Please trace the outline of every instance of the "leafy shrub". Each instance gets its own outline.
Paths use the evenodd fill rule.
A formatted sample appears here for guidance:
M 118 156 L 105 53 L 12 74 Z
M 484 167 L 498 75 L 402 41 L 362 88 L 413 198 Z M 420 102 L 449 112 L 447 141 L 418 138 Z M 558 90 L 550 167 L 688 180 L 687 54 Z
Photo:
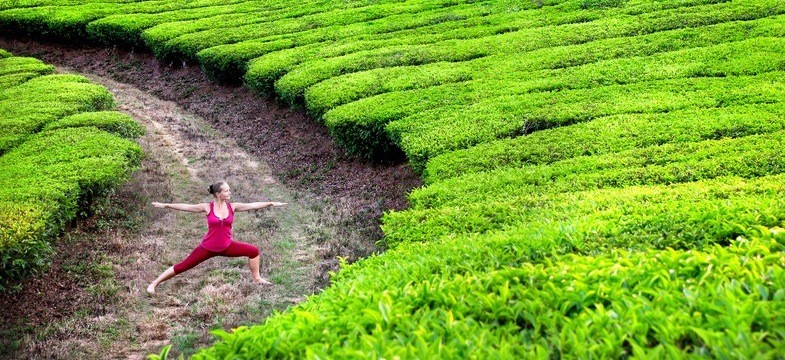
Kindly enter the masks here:
M 0 59 L 0 72 L 7 74 L 2 77 L 9 86 L 0 89 L 0 180 L 3 184 L 0 193 L 0 291 L 18 287 L 20 278 L 44 269 L 52 255 L 51 243 L 74 218 L 87 216 L 94 200 L 106 196 L 124 181 L 140 162 L 141 150 L 137 144 L 93 127 L 99 126 L 131 138 L 140 136 L 143 129 L 126 115 L 102 110 L 114 108 L 114 99 L 106 89 L 89 83 L 85 77 L 74 75 L 39 75 L 51 72 L 51 66 L 25 58 L 19 61 L 11 61 L 14 57 Z
M 691 142 L 711 139 L 732 138 L 778 131 L 785 127 L 785 103 L 779 102 L 771 104 L 755 104 L 706 109 L 690 109 L 654 114 L 628 114 L 603 117 L 587 122 L 535 132 L 530 135 L 483 144 L 472 148 L 443 154 L 431 160 L 424 174 L 426 182 L 433 183 L 464 174 L 475 173 L 508 167 L 512 168 L 535 164 L 544 164 L 580 156 L 606 154 L 668 143 Z
M 132 139 L 140 137 L 144 134 L 144 129 L 141 125 L 126 114 L 114 111 L 101 111 L 97 112 L 84 112 L 65 117 L 53 122 L 47 124 L 43 130 L 50 130 L 64 128 L 93 126 L 126 139 Z
M 34 136 L 13 150 L 0 157 L 0 168 L 3 172 L 0 178 L 5 185 L 0 192 L 0 201 L 10 214 L 0 224 L 4 247 L 0 249 L 3 262 L 0 266 L 4 285 L 17 280 L 22 276 L 41 269 L 51 254 L 49 242 L 60 233 L 66 224 L 79 215 L 84 216 L 95 199 L 104 197 L 125 181 L 141 159 L 141 150 L 136 144 L 109 134 L 93 127 L 84 127 L 46 131 Z M 31 209 L 17 214 L 22 218 L 12 217 L 19 208 L 16 204 Z

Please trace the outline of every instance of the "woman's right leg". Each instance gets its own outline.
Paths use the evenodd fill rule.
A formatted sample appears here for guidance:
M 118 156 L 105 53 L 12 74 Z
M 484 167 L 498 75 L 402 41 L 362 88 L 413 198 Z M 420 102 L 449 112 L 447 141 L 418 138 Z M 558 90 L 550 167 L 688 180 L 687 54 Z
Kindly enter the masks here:
M 258 283 L 264 285 L 272 285 L 272 283 L 266 279 L 260 276 L 260 253 L 258 248 L 252 244 L 236 241 L 232 241 L 229 247 L 222 252 L 220 255 L 232 257 L 240 257 L 244 256 L 249 258 L 248 262 L 253 280 Z
M 186 259 L 166 270 L 148 286 L 147 291 L 153 295 L 158 284 L 171 278 L 194 267 L 200 263 L 216 255 L 216 254 L 209 251 L 199 246 L 197 246 Z

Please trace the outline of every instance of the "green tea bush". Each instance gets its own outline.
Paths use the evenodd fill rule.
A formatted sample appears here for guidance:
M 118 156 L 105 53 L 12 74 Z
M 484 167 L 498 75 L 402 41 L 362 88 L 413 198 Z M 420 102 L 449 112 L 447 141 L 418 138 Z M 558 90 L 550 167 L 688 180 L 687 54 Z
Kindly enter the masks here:
M 48 65 L 37 59 L 26 57 L 3 56 L 5 57 L 0 58 L 0 76 L 4 76 L 19 73 L 33 73 L 43 75 L 54 73 L 54 66 Z M 11 86 L 0 87 L 0 91 L 1 91 Z
M 56 121 L 48 123 L 43 130 L 51 130 L 65 128 L 93 126 L 126 139 L 134 139 L 142 136 L 145 132 L 143 127 L 126 114 L 114 111 L 98 111 L 96 112 L 83 112 L 69 116 L 64 117 Z
M 200 64 L 209 76 L 219 81 L 235 81 L 244 75 L 250 60 L 274 52 L 288 49 L 304 55 L 297 60 L 301 62 L 321 56 L 363 50 L 404 43 L 411 44 L 415 43 L 424 44 L 451 38 L 475 36 L 481 34 L 489 35 L 515 17 L 510 14 L 494 14 L 485 6 L 479 6 L 473 3 L 422 11 L 414 13 L 392 14 L 373 21 L 341 25 L 326 26 L 299 32 L 243 41 L 236 43 L 210 47 L 197 53 Z M 265 91 L 272 88 L 275 79 L 271 78 L 265 85 Z
M 531 79 L 538 79 L 541 74 L 551 78 L 553 74 L 548 72 L 531 73 L 538 70 L 561 69 L 589 64 L 596 68 L 614 64 L 602 60 L 625 59 L 641 56 L 651 56 L 657 54 L 660 58 L 656 61 L 665 61 L 664 57 L 676 56 L 691 63 L 694 72 L 698 64 L 688 56 L 679 56 L 679 51 L 664 56 L 660 53 L 681 50 L 703 56 L 702 51 L 713 51 L 705 47 L 731 42 L 738 42 L 757 37 L 785 37 L 785 22 L 782 15 L 743 22 L 731 22 L 697 28 L 679 29 L 631 37 L 605 39 L 582 44 L 547 48 L 519 54 L 495 55 L 460 63 L 444 62 L 413 66 L 382 68 L 352 73 L 331 78 L 309 87 L 305 93 L 305 102 L 310 112 L 319 115 L 337 106 L 382 93 L 424 88 L 445 84 L 473 80 L 502 79 L 511 84 Z M 507 86 L 486 86 L 484 90 L 493 93 L 504 91 Z M 652 59 L 643 57 L 637 60 L 653 63 Z M 674 66 L 685 66 L 679 61 L 674 60 Z M 575 87 L 568 82 L 563 82 L 561 86 Z M 714 47 L 715 54 L 722 48 Z M 605 70 L 606 76 L 614 73 Z M 595 70 L 591 75 L 598 76 Z M 488 96 L 484 93 L 475 96 Z M 549 89 L 559 88 L 551 85 Z
M 785 159 L 779 150 L 783 145 L 785 133 L 781 130 L 771 134 L 746 136 L 741 138 L 674 143 L 595 156 L 582 156 L 544 165 L 519 168 L 506 168 L 495 171 L 472 174 L 442 181 L 427 187 L 413 191 L 409 196 L 409 202 L 414 209 L 466 205 L 469 198 L 472 203 L 496 201 L 525 194 L 535 194 L 569 192 L 612 187 L 624 187 L 638 185 L 673 184 L 689 182 L 725 176 L 736 176 L 751 178 L 782 173 L 785 169 Z
M 728 137 L 732 138 L 781 130 L 785 125 L 785 103 L 778 102 L 770 104 L 757 104 L 705 109 L 688 109 L 656 114 L 626 114 L 603 117 L 590 121 L 557 128 L 534 132 L 527 136 L 501 140 L 437 156 L 430 161 L 423 175 L 425 183 L 435 183 L 465 174 L 477 173 L 496 169 L 511 168 L 534 164 L 545 164 L 580 156 L 606 154 L 668 143 L 691 142 Z
M 257 2 L 243 2 L 239 4 L 209 6 L 186 9 L 180 9 L 164 12 L 147 14 L 143 13 L 123 14 L 110 15 L 88 23 L 86 29 L 88 36 L 97 42 L 104 45 L 112 45 L 133 48 L 145 48 L 146 44 L 141 36 L 143 31 L 157 25 L 179 21 L 198 19 L 225 14 L 232 14 L 236 12 L 253 11 L 258 10 L 261 5 Z
M 122 139 L 92 127 L 82 127 L 43 132 L 34 136 L 13 150 L 0 157 L 1 179 L 6 186 L 0 192 L 0 214 L 8 213 L 0 224 L 1 242 L 0 252 L 3 288 L 24 276 L 41 270 L 51 256 L 50 242 L 64 229 L 65 225 L 77 216 L 85 214 L 94 200 L 105 196 L 126 180 L 131 171 L 137 167 L 141 158 L 141 150 L 135 143 Z M 30 210 L 20 213 L 14 213 L 21 207 Z
M 7 32 L 15 35 L 25 35 L 41 39 L 81 43 L 94 40 L 90 39 L 87 29 L 87 23 L 112 15 L 128 13 L 153 13 L 215 5 L 221 2 L 214 0 L 179 0 L 177 1 L 106 2 L 92 2 L 80 3 L 58 6 L 41 6 L 16 8 L 0 11 L 0 28 L 3 32 Z
M 443 61 L 458 62 L 495 54 L 536 50 L 543 47 L 575 44 L 604 38 L 633 35 L 673 29 L 671 23 L 662 19 L 669 17 L 690 23 L 677 27 L 697 26 L 739 19 L 752 19 L 770 14 L 773 3 L 768 3 L 764 6 L 752 3 L 734 2 L 733 5 L 717 4 L 690 7 L 683 9 L 657 10 L 637 15 L 641 20 L 627 22 L 627 26 L 618 26 L 619 19 L 611 16 L 594 21 L 547 26 L 547 22 L 540 27 L 533 27 L 514 32 L 462 41 L 446 41 L 427 46 L 409 46 L 385 48 L 357 53 L 335 58 L 318 59 L 313 63 L 306 63 L 280 79 L 276 85 L 276 90 L 283 98 L 290 98 L 302 93 L 309 86 L 333 76 L 380 67 L 415 65 Z M 547 17 L 547 13 L 535 12 L 532 16 Z M 780 12 L 785 12 L 785 6 L 775 5 Z M 556 12 L 556 19 L 566 16 Z M 536 42 L 532 38 L 546 40 Z M 695 17 L 686 17 L 687 13 Z
M 410 194 L 411 209 L 385 213 L 382 219 L 387 251 L 342 267 L 322 293 L 256 327 L 216 333 L 222 340 L 195 358 L 396 358 L 585 358 L 654 357 L 771 358 L 783 353 L 782 269 L 783 225 L 783 103 L 784 2 L 776 0 L 565 0 L 501 1 L 428 0 L 292 1 L 184 0 L 180 1 L 0 0 L 0 30 L 34 37 L 149 48 L 163 61 L 196 61 L 214 81 L 244 82 L 254 92 L 273 94 L 322 118 L 336 142 L 354 153 L 381 158 L 402 150 L 428 185 Z M 73 219 L 88 214 L 91 200 L 106 194 L 138 163 L 138 147 L 105 131 L 133 139 L 142 129 L 113 109 L 112 99 L 80 77 L 48 76 L 53 69 L 33 60 L 18 60 L 0 51 L 0 177 L 10 190 L 0 189 L 0 262 L 2 279 L 18 278 L 46 264 L 52 240 Z
M 636 186 L 550 194 L 521 194 L 510 198 L 427 209 L 385 213 L 382 228 L 385 232 L 385 242 L 390 246 L 419 241 L 433 241 L 446 236 L 475 233 L 481 234 L 524 226 L 552 227 L 562 222 L 572 230 L 570 236 L 573 242 L 595 249 L 610 247 L 638 248 L 643 247 L 681 246 L 676 241 L 703 245 L 735 234 L 734 227 L 722 224 L 730 219 L 739 224 L 756 224 L 773 225 L 785 218 L 785 214 L 777 208 L 783 200 L 775 194 L 779 186 L 772 179 L 782 178 L 776 176 L 749 180 L 720 178 L 680 184 Z
M 785 87 L 775 79 L 784 74 L 779 71 L 752 76 L 724 77 L 711 78 L 707 77 L 643 82 L 630 84 L 601 86 L 585 89 L 507 96 L 479 102 L 469 106 L 456 108 L 438 108 L 388 123 L 385 129 L 401 146 L 415 169 L 422 170 L 427 160 L 435 155 L 504 137 L 511 137 L 538 130 L 588 121 L 604 116 L 629 113 L 655 113 L 694 108 L 709 108 L 748 104 L 777 102 Z M 345 125 L 332 123 L 328 117 L 328 126 Z
M 215 28 L 214 23 L 207 29 L 198 32 L 186 33 L 162 43 L 152 32 L 145 32 L 145 38 L 157 57 L 169 61 L 183 61 L 193 63 L 197 61 L 196 55 L 199 51 L 212 46 L 275 35 L 301 31 L 317 27 L 346 24 L 355 22 L 370 21 L 382 16 L 387 13 L 403 7 L 399 4 L 371 1 L 355 2 L 352 7 L 341 9 L 323 9 L 327 11 L 316 13 L 315 9 L 299 6 L 289 11 L 277 14 L 278 16 L 261 17 L 257 14 L 251 12 L 246 15 L 236 15 L 232 22 L 240 26 Z M 167 34 L 165 38 L 172 36 Z
M 16 62 L 10 61 L 13 57 L 0 59 L 0 71 L 4 80 L 17 75 L 23 80 L 0 89 L 0 181 L 4 184 L 0 192 L 0 292 L 20 287 L 20 279 L 45 268 L 52 254 L 51 243 L 71 221 L 78 217 L 87 215 L 94 200 L 106 196 L 125 181 L 141 160 L 141 149 L 137 144 L 96 128 L 98 126 L 130 138 L 141 136 L 143 129 L 126 115 L 103 110 L 114 108 L 114 98 L 102 87 L 91 84 L 84 77 L 76 75 L 39 75 L 53 69 L 25 59 Z M 29 64 L 36 65 L 39 73 L 30 72 Z
M 30 72 L 16 72 L 16 73 L 5 75 L 0 76 L 0 89 L 8 88 L 14 86 L 21 84 L 40 75 L 38 73 Z
M 325 6 L 329 8 L 330 4 L 319 0 L 301 2 L 292 7 L 292 2 L 287 0 L 279 1 L 266 1 L 258 3 L 251 2 L 245 3 L 252 7 L 256 3 L 263 7 L 254 11 L 243 11 L 236 13 L 211 16 L 199 19 L 174 21 L 160 24 L 146 30 L 140 35 L 155 54 L 167 41 L 172 40 L 180 36 L 218 28 L 230 28 L 257 23 L 308 15 L 323 11 Z

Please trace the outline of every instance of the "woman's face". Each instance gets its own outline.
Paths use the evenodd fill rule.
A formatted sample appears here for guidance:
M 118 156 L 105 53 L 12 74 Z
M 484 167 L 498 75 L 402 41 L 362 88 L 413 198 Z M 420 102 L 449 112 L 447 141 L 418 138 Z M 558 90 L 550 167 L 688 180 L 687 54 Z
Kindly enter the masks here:
M 220 192 L 216 193 L 216 197 L 223 200 L 229 200 L 231 196 L 231 192 L 230 188 L 228 184 L 224 184 L 223 186 L 222 184 Z

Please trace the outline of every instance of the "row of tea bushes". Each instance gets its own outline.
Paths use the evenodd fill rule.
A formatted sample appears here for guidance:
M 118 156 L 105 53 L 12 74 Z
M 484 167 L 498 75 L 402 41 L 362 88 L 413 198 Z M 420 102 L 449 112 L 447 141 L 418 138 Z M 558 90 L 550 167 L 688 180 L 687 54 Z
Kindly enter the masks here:
M 477 129 L 460 129 L 465 138 L 423 140 L 457 124 L 441 124 L 441 118 L 465 118 L 480 113 L 507 111 L 521 92 L 548 91 L 622 81 L 693 75 L 699 64 L 685 64 L 681 74 L 661 70 L 656 64 L 690 57 L 701 45 L 750 38 L 775 21 L 757 25 L 752 20 L 769 18 L 785 12 L 785 6 L 777 0 L 602 1 L 562 0 L 524 2 L 514 6 L 506 2 L 439 0 L 380 1 L 356 1 L 343 6 L 331 1 L 315 1 L 297 5 L 287 0 L 270 2 L 204 1 L 178 2 L 145 1 L 130 3 L 76 2 L 72 6 L 26 7 L 0 11 L 0 23 L 4 28 L 44 36 L 51 32 L 68 33 L 61 25 L 75 30 L 68 38 L 81 37 L 107 44 L 148 45 L 157 56 L 168 61 L 198 61 L 213 79 L 235 82 L 246 69 L 245 81 L 253 91 L 270 92 L 274 84 L 276 93 L 289 102 L 303 101 L 316 116 L 322 114 L 337 142 L 352 152 L 372 156 L 383 156 L 401 147 L 420 171 L 431 156 L 531 130 L 531 125 L 493 130 L 496 119 L 476 119 Z M 347 75 L 370 72 L 360 88 L 334 91 L 330 86 Z M 538 65 L 527 68 L 525 64 L 541 64 L 547 49 L 570 48 L 551 64 L 561 64 L 562 71 L 547 70 Z M 652 70 L 640 78 L 605 78 L 609 74 L 628 74 L 639 65 Z M 418 75 L 407 81 L 393 76 L 405 71 L 400 66 L 412 67 Z M 539 76 L 531 71 L 547 73 L 547 81 L 518 83 L 514 80 Z M 726 27 L 716 26 L 707 38 L 697 28 L 734 23 Z M 651 57 L 658 52 L 683 48 L 683 53 Z M 590 64 L 598 60 L 621 58 L 617 63 Z M 620 67 L 620 72 L 603 72 L 605 65 Z M 486 103 L 507 102 L 496 110 Z M 575 74 L 584 75 L 582 82 L 574 83 Z M 581 64 L 601 71 L 574 67 Z M 652 58 L 628 59 L 641 54 Z M 373 96 L 391 91 L 390 97 Z M 716 35 L 729 30 L 727 38 Z M 610 48 L 631 50 L 604 51 Z
M 733 138 L 776 131 L 785 128 L 785 103 L 777 102 L 769 104 L 754 104 L 704 109 L 689 109 L 653 114 L 626 114 L 603 117 L 587 122 L 535 132 L 527 136 L 495 141 L 464 150 L 447 153 L 436 157 L 429 162 L 424 175 L 426 183 L 435 183 L 462 175 L 535 164 L 544 164 L 580 156 L 606 154 L 668 143 L 690 142 L 727 137 Z
M 579 17 L 572 18 L 577 23 L 569 22 L 559 24 L 564 16 L 556 11 L 555 23 L 533 24 L 520 30 L 491 36 L 479 36 L 473 39 L 443 41 L 426 45 L 417 44 L 386 47 L 374 50 L 356 51 L 346 55 L 317 53 L 318 55 L 309 57 L 303 52 L 297 58 L 298 66 L 281 77 L 281 69 L 292 66 L 287 62 L 281 63 L 279 56 L 262 57 L 250 63 L 247 78 L 248 83 L 263 83 L 259 78 L 270 78 L 266 71 L 280 78 L 276 84 L 276 93 L 286 98 L 292 98 L 292 94 L 302 93 L 308 87 L 320 81 L 346 73 L 369 70 L 374 68 L 424 64 L 443 61 L 458 62 L 499 54 L 526 52 L 548 47 L 571 45 L 604 39 L 645 34 L 677 28 L 707 25 L 736 20 L 755 19 L 785 12 L 785 6 L 775 1 L 764 4 L 741 1 L 731 3 L 697 6 L 640 13 L 631 18 L 628 14 L 610 15 L 596 19 Z M 531 13 L 533 17 L 550 15 L 539 10 Z M 620 21 L 624 21 L 624 26 L 619 26 Z
M 445 84 L 484 79 L 507 80 L 514 84 L 524 79 L 539 78 L 538 74 L 530 73 L 536 71 L 550 78 L 568 72 L 573 72 L 580 76 L 592 75 L 596 78 L 599 73 L 579 67 L 590 63 L 595 67 L 600 66 L 597 62 L 612 66 L 625 65 L 622 70 L 628 69 L 632 62 L 637 61 L 649 66 L 656 60 L 645 56 L 653 56 L 660 62 L 671 60 L 671 66 L 685 66 L 681 62 L 685 55 L 697 54 L 704 57 L 703 51 L 718 53 L 724 46 L 712 46 L 720 44 L 730 47 L 737 46 L 725 43 L 745 41 L 752 42 L 762 42 L 755 37 L 785 37 L 785 16 L 776 16 L 750 21 L 725 23 L 697 28 L 679 29 L 631 37 L 606 39 L 582 44 L 549 48 L 518 54 L 495 55 L 460 63 L 438 62 L 425 65 L 382 68 L 352 73 L 331 78 L 309 87 L 305 93 L 305 102 L 310 112 L 319 116 L 328 110 L 350 102 L 384 93 L 425 88 Z M 483 90 L 498 94 L 505 90 L 497 86 L 486 86 Z M 698 70 L 696 61 L 688 57 L 694 70 Z M 620 77 L 612 72 L 606 72 L 605 76 Z M 550 86 L 546 89 L 559 89 L 562 87 Z M 561 82 L 560 86 L 573 86 Z M 583 70 L 588 70 L 589 74 L 582 74 Z M 476 95 L 488 97 L 487 93 Z M 617 62 L 607 62 L 616 58 Z M 516 84 L 516 92 L 521 91 Z
M 228 28 L 215 28 L 192 33 L 183 34 L 163 43 L 158 39 L 153 37 L 154 29 L 143 35 L 156 56 L 165 60 L 176 59 L 194 63 L 198 61 L 197 54 L 201 50 L 215 46 L 262 38 L 275 37 L 287 34 L 303 32 L 315 28 L 330 30 L 352 24 L 372 22 L 391 15 L 422 12 L 439 7 L 452 1 L 446 0 L 434 0 L 428 1 L 422 0 L 409 5 L 393 2 L 387 2 L 369 1 L 370 5 L 366 6 L 346 9 L 337 9 L 318 13 L 280 19 L 272 18 L 270 22 L 255 23 Z M 260 19 L 256 14 L 250 13 L 246 17 Z M 308 7 L 294 7 L 298 10 L 311 9 Z M 239 15 L 238 20 L 245 17 Z
M 104 197 L 125 181 L 141 160 L 141 148 L 131 140 L 142 135 L 144 129 L 127 115 L 110 110 L 114 108 L 114 99 L 103 87 L 89 83 L 86 78 L 75 75 L 52 75 L 53 68 L 34 59 L 15 57 L 4 51 L 0 64 L 0 127 L 3 131 L 0 144 L 0 213 L 0 291 L 19 286 L 19 279 L 45 268 L 52 255 L 52 242 L 71 221 L 87 214 L 93 201 Z
M 223 3 L 236 3 L 242 0 L 182 0 L 172 1 L 150 0 L 137 2 L 131 1 L 65 1 L 61 3 L 51 4 L 45 2 L 37 6 L 21 7 L 15 7 L 0 11 L 0 31 L 16 35 L 25 35 L 37 38 L 82 43 L 91 40 L 87 31 L 87 25 L 93 21 L 110 15 L 129 13 L 156 13 L 184 9 L 212 6 Z
M 522 194 L 537 194 L 570 192 L 612 187 L 624 187 L 638 185 L 673 184 L 689 182 L 725 176 L 737 176 L 752 178 L 785 172 L 785 153 L 780 150 L 785 144 L 785 133 L 781 130 L 771 134 L 747 136 L 742 138 L 673 143 L 594 156 L 577 157 L 546 165 L 517 168 L 506 168 L 495 171 L 472 174 L 439 182 L 425 188 L 415 190 L 408 196 L 413 209 L 463 205 L 467 198 L 475 202 L 490 202 L 518 196 Z
M 493 55 L 536 50 L 541 47 L 560 45 L 534 41 L 544 33 L 550 32 L 579 31 L 575 28 L 606 21 L 595 12 L 566 12 L 558 5 L 552 10 L 547 6 L 535 12 L 523 11 L 512 15 L 502 10 L 500 15 L 492 14 L 482 18 L 479 24 L 458 22 L 441 24 L 437 27 L 424 28 L 413 33 L 414 37 L 410 37 L 408 33 L 392 34 L 394 38 L 379 41 L 377 36 L 356 41 L 352 38 L 347 38 L 338 43 L 312 44 L 273 53 L 254 59 L 249 63 L 246 81 L 253 90 L 266 91 L 271 83 L 280 77 L 276 85 L 277 94 L 291 100 L 298 99 L 308 86 L 334 76 L 377 68 L 425 64 L 437 62 L 460 62 Z M 598 40 L 592 37 L 571 39 L 562 45 Z M 486 25 L 486 18 L 511 19 L 497 24 L 493 22 Z M 451 31 L 445 34 L 444 25 Z M 590 29 L 586 32 L 597 32 L 597 29 Z
M 455 91 L 442 91 L 436 88 L 421 90 L 434 92 L 433 96 L 425 97 L 412 96 L 406 92 L 384 94 L 347 104 L 325 114 L 325 121 L 338 143 L 357 151 L 374 151 L 365 141 L 369 133 L 380 139 L 389 136 L 400 144 L 415 170 L 422 170 L 429 159 L 437 155 L 506 137 L 521 135 L 532 131 L 563 126 L 619 114 L 669 112 L 683 109 L 720 107 L 780 101 L 784 85 L 777 80 L 783 76 L 782 70 L 749 76 L 684 78 L 646 81 L 627 84 L 602 85 L 588 88 L 549 92 L 537 92 L 478 99 L 472 103 L 475 94 L 482 93 L 481 88 L 475 91 L 471 86 L 445 85 Z
M 495 13 L 486 6 L 480 7 L 473 3 L 456 5 L 448 8 L 440 8 L 414 13 L 394 14 L 372 21 L 339 26 L 324 27 L 266 38 L 248 40 L 235 43 L 215 46 L 202 50 L 196 54 L 202 67 L 208 76 L 219 81 L 236 81 L 244 76 L 248 61 L 278 51 L 284 51 L 277 57 L 284 58 L 289 65 L 286 69 L 294 68 L 298 63 L 308 60 L 389 46 L 408 44 L 427 44 L 450 39 L 492 35 L 502 30 L 510 20 L 517 18 L 512 14 L 503 12 Z M 275 81 L 283 72 L 282 67 L 277 67 L 275 72 L 276 76 L 256 77 L 252 83 L 256 91 L 265 92 L 272 89 Z M 298 97 L 294 95 L 289 101 L 296 101 Z
M 733 221 L 739 224 L 753 225 L 764 222 L 772 226 L 784 218 L 783 199 L 776 194 L 780 186 L 767 178 L 755 178 L 747 182 L 722 178 L 671 185 L 651 185 L 556 193 L 522 193 L 513 197 L 426 209 L 417 209 L 389 213 L 384 216 L 385 241 L 392 247 L 419 241 L 432 241 L 445 236 L 493 232 L 522 226 L 567 227 L 571 238 L 585 246 L 590 246 L 635 247 L 639 244 L 665 244 L 675 246 L 681 241 L 706 243 L 719 240 L 733 234 L 733 228 L 722 224 L 726 221 Z M 781 172 L 782 166 L 774 166 L 771 172 Z
M 235 18 L 237 12 L 248 12 L 261 11 L 269 7 L 257 1 L 243 1 L 234 3 L 182 9 L 153 13 L 134 13 L 130 14 L 122 13 L 107 16 L 91 22 L 87 24 L 86 31 L 90 38 L 101 44 L 133 48 L 143 48 L 147 46 L 141 36 L 142 31 L 156 25 L 179 21 L 184 21 L 224 16 L 228 18 Z

